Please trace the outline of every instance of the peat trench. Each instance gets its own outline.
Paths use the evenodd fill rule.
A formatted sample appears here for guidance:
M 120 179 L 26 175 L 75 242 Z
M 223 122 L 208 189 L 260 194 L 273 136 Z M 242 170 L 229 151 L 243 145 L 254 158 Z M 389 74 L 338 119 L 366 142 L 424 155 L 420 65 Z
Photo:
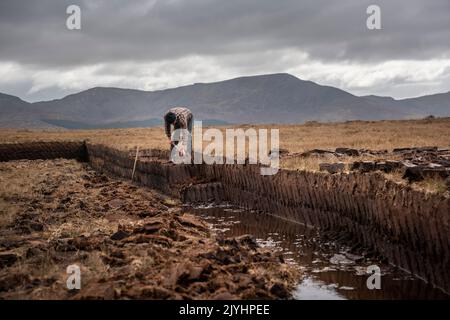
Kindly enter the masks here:
M 260 177 L 258 166 L 232 165 L 175 165 L 165 163 L 165 152 L 154 150 L 138 158 L 137 164 L 129 153 L 101 145 L 95 145 L 87 143 L 68 145 L 63 142 L 52 144 L 0 145 L 0 149 L 14 149 L 16 154 L 5 158 L 0 154 L 0 162 L 24 157 L 29 159 L 64 157 L 88 161 L 95 170 L 104 171 L 123 178 L 130 179 L 135 168 L 134 182 L 180 197 L 185 204 L 185 209 L 200 216 L 210 223 L 213 230 L 226 236 L 253 235 L 260 244 L 282 252 L 287 260 L 297 265 L 304 272 L 293 297 L 302 299 L 448 299 L 449 285 L 449 216 L 450 200 L 436 196 L 429 196 L 385 180 L 375 173 L 329 174 L 281 170 L 275 177 Z M 381 267 L 381 289 L 368 289 L 366 282 L 368 277 L 367 268 L 370 264 Z M 35 155 L 28 154 L 31 148 Z
M 329 239 L 326 234 L 321 234 L 318 230 L 297 224 L 266 213 L 254 212 L 231 205 L 214 203 L 201 205 L 186 205 L 183 209 L 187 212 L 196 214 L 210 224 L 212 230 L 218 234 L 228 237 L 236 237 L 244 235 L 251 235 L 259 245 L 280 252 L 283 256 L 285 261 L 293 264 L 301 270 L 301 277 L 292 295 L 294 299 L 327 300 L 358 299 L 418 299 L 422 300 L 433 299 L 449 299 L 448 295 L 419 279 L 389 264 L 383 259 L 372 252 L 360 249 L 355 251 L 348 245 Z M 381 289 L 369 289 L 366 283 L 369 276 L 366 268 L 371 265 L 378 265 L 381 269 Z

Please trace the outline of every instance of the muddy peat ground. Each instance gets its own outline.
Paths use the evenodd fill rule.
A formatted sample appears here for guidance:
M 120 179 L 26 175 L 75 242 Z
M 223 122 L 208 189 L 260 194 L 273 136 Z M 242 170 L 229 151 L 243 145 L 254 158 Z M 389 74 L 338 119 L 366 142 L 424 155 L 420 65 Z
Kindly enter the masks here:
M 182 211 L 177 201 L 147 188 L 143 188 L 93 171 L 87 164 L 69 160 L 56 160 L 16 161 L 0 163 L 0 299 L 214 299 L 289 298 L 299 273 L 292 265 L 285 264 L 281 255 L 259 247 L 251 237 L 222 238 L 213 234 L 207 224 L 198 217 Z M 68 290 L 66 283 L 68 276 L 66 268 L 74 263 L 81 269 L 81 290 Z

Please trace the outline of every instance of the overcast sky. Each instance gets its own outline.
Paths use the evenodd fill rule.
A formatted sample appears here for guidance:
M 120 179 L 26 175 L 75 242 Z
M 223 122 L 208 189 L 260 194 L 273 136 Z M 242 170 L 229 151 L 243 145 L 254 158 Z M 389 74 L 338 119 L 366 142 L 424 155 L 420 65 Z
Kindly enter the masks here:
M 95 86 L 110 86 L 148 90 L 161 89 L 200 82 L 209 82 L 250 75 L 287 72 L 300 78 L 338 87 L 357 95 L 373 94 L 388 95 L 399 98 L 450 91 L 450 0 L 282 0 L 278 1 L 270 0 L 70 0 L 0 0 L 0 92 L 16 95 L 27 101 L 54 99 Z M 367 8 L 372 3 L 381 7 L 382 30 L 368 30 L 366 26 Z M 71 3 L 81 7 L 81 30 L 67 30 L 66 25 L 66 9 Z

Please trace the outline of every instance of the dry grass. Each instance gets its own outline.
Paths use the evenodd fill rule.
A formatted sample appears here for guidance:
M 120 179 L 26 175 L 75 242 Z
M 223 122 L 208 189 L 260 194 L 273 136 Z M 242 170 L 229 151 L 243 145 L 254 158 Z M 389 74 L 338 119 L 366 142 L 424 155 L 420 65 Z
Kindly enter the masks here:
M 356 121 L 341 123 L 314 123 L 302 125 L 240 125 L 239 128 L 255 128 L 280 129 L 280 147 L 295 153 L 317 148 L 326 149 L 333 149 L 338 147 L 362 148 L 375 150 L 392 149 L 398 147 L 431 146 L 450 147 L 450 118 L 437 118 L 439 119 L 421 120 L 386 121 Z M 110 145 L 120 149 L 131 149 L 137 146 L 141 148 L 155 148 L 164 149 L 168 148 L 168 142 L 162 127 L 144 128 L 122 129 L 41 131 L 25 130 L 0 129 L 0 142 L 19 142 L 37 140 L 88 140 L 92 142 Z M 232 128 L 232 126 L 224 126 L 220 129 Z
M 430 146 L 430 145 L 437 146 L 446 147 L 450 146 L 450 118 L 442 118 L 444 119 L 424 120 L 394 121 L 386 121 L 370 122 L 356 121 L 344 123 L 324 124 L 316 124 L 297 126 L 286 126 L 282 127 L 280 133 L 281 147 L 287 149 L 292 152 L 301 152 L 315 148 L 332 149 L 338 147 L 361 148 L 375 150 L 393 149 L 399 147 Z
M 450 196 L 450 191 L 449 193 L 448 188 L 444 180 L 440 179 L 433 179 L 429 178 L 422 181 L 412 183 L 412 188 L 416 190 L 423 191 L 430 193 L 436 193 L 444 195 L 448 197 Z
M 400 184 L 407 184 L 407 180 L 403 179 L 403 173 L 401 170 L 397 170 L 389 173 L 383 173 L 384 176 L 388 179 L 392 181 L 396 182 Z
M 115 129 L 87 130 L 24 130 L 0 129 L 0 142 L 15 142 L 36 141 L 40 140 L 45 141 L 78 140 L 87 140 L 93 143 L 98 143 L 108 145 L 122 150 L 126 150 L 134 148 L 138 146 L 142 149 L 152 148 L 163 149 L 168 147 L 167 139 L 164 135 L 162 127 L 155 127 L 153 128 Z
M 338 147 L 344 147 L 375 150 L 390 150 L 394 148 L 427 146 L 450 147 L 450 118 L 439 118 L 435 119 L 386 121 L 352 121 L 341 123 L 309 123 L 302 125 L 251 125 L 225 126 L 219 127 L 223 132 L 228 128 L 253 128 L 280 129 L 280 148 L 286 149 L 291 153 L 298 153 L 313 149 L 328 149 L 333 150 Z M 7 142 L 20 142 L 42 140 L 46 141 L 61 140 L 87 140 L 93 143 L 99 143 L 123 150 L 135 149 L 138 145 L 140 149 L 169 149 L 169 144 L 162 127 L 155 127 L 151 128 L 115 129 L 89 130 L 51 130 L 43 131 L 0 129 L 0 143 Z M 348 157 L 321 156 L 323 157 L 286 157 L 281 159 L 281 167 L 291 169 L 318 171 L 320 162 L 333 162 L 340 161 L 345 163 L 368 160 L 379 160 L 383 158 L 372 156 Z M 442 181 L 428 181 L 417 185 L 416 187 L 428 190 L 441 191 L 445 186 Z M 399 182 L 404 182 L 398 177 L 390 177 Z

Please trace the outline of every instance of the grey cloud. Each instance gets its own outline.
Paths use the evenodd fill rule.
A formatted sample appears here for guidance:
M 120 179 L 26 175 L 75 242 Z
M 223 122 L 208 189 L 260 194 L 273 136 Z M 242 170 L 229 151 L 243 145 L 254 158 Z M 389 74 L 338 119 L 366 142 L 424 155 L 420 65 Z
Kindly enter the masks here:
M 80 1 L 41 0 L 33 1 L 1 0 L 0 7 L 0 60 L 28 64 L 57 67 L 91 64 L 115 61 L 152 61 L 164 59 L 173 59 L 194 54 L 215 56 L 263 51 L 293 47 L 308 53 L 313 57 L 325 61 L 336 61 L 340 60 L 374 62 L 389 59 L 427 59 L 438 56 L 450 56 L 450 0 L 425 1 L 421 0 L 402 1 L 398 0 L 347 0 L 343 1 L 327 0 L 306 1 L 292 0 L 277 1 L 269 0 L 182 0 L 94 1 L 90 0 Z M 70 31 L 65 28 L 65 10 L 68 4 L 79 4 L 82 9 L 82 31 Z M 375 3 L 382 7 L 383 31 L 368 31 L 365 26 L 367 5 Z
M 59 97 L 97 84 L 145 89 L 170 87 L 193 82 L 205 82 L 225 79 L 234 76 L 281 72 L 291 72 L 298 77 L 340 87 L 357 94 L 371 93 L 401 97 L 450 90 L 450 72 L 448 68 L 433 78 L 411 79 L 410 65 L 406 66 L 393 76 L 384 70 L 384 78 L 375 82 L 369 87 L 339 77 L 347 72 L 329 70 L 337 65 L 359 66 L 360 70 L 394 60 L 414 60 L 424 61 L 450 59 L 450 0 L 280 0 L 80 0 L 0 0 L 0 74 L 6 75 L 0 81 L 0 92 L 8 92 L 32 101 Z M 371 4 L 381 5 L 383 30 L 369 31 L 366 27 L 366 7 Z M 66 30 L 66 7 L 71 4 L 78 4 L 82 10 L 82 31 Z M 8 80 L 8 70 L 2 74 L 2 63 L 18 64 L 15 80 Z M 92 72 L 82 72 L 84 66 L 96 66 Z M 313 63 L 322 64 L 322 70 L 314 69 Z M 77 81 L 73 83 L 72 71 Z M 361 75 L 353 70 L 350 74 Z M 188 57 L 200 57 L 193 60 Z

